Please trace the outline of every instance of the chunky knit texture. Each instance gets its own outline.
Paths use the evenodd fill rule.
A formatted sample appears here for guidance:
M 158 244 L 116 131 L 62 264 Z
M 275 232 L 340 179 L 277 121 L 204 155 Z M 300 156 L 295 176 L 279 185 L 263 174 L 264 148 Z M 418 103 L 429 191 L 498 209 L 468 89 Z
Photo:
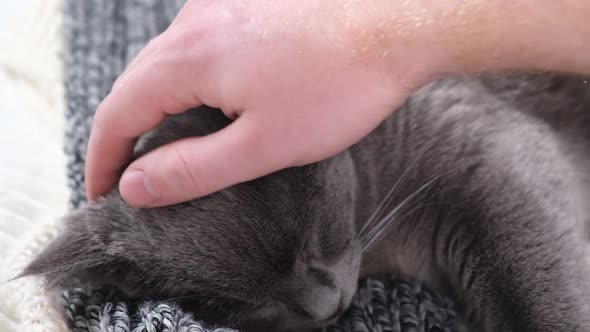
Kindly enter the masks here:
M 127 64 L 148 41 L 166 28 L 183 4 L 184 0 L 131 0 L 127 1 L 107 0 L 65 0 L 64 32 L 65 36 L 64 71 L 66 98 L 66 150 L 68 157 L 68 175 L 71 192 L 70 208 L 76 208 L 85 202 L 84 173 L 84 159 L 93 113 L 100 102 L 109 91 L 115 79 Z M 351 307 L 336 326 L 327 327 L 326 332 L 405 331 L 460 331 L 460 326 L 449 301 L 415 281 L 393 277 L 381 280 L 371 279 L 362 281 Z M 142 303 L 131 303 L 116 292 L 107 290 L 75 289 L 65 291 L 62 298 L 69 326 L 75 331 L 86 332 L 154 332 L 165 331 L 202 332 L 206 331 L 227 332 L 232 330 L 222 328 L 212 329 L 205 328 L 173 303 L 146 302 Z

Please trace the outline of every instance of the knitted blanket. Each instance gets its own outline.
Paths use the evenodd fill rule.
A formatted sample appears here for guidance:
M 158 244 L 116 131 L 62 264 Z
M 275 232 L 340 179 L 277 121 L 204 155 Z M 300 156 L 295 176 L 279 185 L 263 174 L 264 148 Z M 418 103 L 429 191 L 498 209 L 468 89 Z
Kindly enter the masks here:
M 112 84 L 128 63 L 147 42 L 167 27 L 182 5 L 183 0 L 130 0 L 126 1 L 108 0 L 65 0 L 64 19 L 65 50 L 63 55 L 66 98 L 66 152 L 69 158 L 67 171 L 71 193 L 70 207 L 74 209 L 86 202 L 83 171 L 87 140 L 94 112 L 99 103 L 109 91 Z M 335 326 L 327 327 L 325 331 L 335 332 L 340 331 L 457 331 L 462 330 L 450 301 L 415 281 L 393 276 L 389 278 L 363 280 L 350 308 Z M 114 290 L 94 289 L 72 289 L 64 292 L 62 300 L 66 311 L 69 327 L 75 331 L 109 332 L 206 331 L 231 331 L 230 329 L 205 327 L 173 303 L 159 302 L 130 303 Z

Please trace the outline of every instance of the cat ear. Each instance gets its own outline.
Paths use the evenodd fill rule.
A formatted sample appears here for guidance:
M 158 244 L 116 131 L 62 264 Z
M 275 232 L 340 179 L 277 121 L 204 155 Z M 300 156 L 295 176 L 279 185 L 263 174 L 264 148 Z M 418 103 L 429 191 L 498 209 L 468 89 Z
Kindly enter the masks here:
M 123 271 L 126 265 L 125 259 L 115 252 L 109 249 L 108 245 L 101 240 L 102 236 L 93 229 L 92 225 L 99 225 L 105 222 L 100 214 L 93 213 L 92 209 L 83 208 L 67 216 L 65 222 L 65 230 L 28 265 L 19 276 L 43 276 L 47 287 L 51 288 L 75 285 L 81 282 L 95 284 L 101 284 L 108 283 Z

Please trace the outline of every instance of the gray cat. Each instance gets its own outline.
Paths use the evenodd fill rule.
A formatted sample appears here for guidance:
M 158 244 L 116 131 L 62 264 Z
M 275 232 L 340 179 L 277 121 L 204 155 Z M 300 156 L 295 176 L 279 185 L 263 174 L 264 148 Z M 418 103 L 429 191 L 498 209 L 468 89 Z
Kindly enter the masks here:
M 418 92 L 364 140 L 331 159 L 307 166 L 287 169 L 190 202 L 162 208 L 138 209 L 127 207 L 116 190 L 103 199 L 68 215 L 64 232 L 26 268 L 25 275 L 44 275 L 50 287 L 69 285 L 75 282 L 116 286 L 128 296 L 177 300 L 209 324 L 227 324 L 249 331 L 306 331 L 331 323 L 350 304 L 359 276 L 394 272 L 414 276 L 454 296 L 462 309 L 466 320 L 485 331 L 590 331 L 590 276 L 585 253 L 590 205 L 586 202 L 590 188 L 587 171 L 590 154 L 590 87 L 578 78 L 514 75 L 475 78 L 455 77 L 434 83 Z M 137 145 L 136 156 L 182 137 L 207 134 L 228 125 L 231 121 L 214 109 L 202 108 L 168 118 L 161 127 L 143 137 Z

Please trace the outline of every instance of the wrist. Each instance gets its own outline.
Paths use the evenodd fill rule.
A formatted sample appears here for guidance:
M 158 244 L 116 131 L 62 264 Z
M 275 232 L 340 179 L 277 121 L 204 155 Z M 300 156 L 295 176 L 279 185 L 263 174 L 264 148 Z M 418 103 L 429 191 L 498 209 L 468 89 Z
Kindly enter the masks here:
M 360 4 L 362 8 L 351 8 L 347 11 L 355 14 L 346 16 L 345 20 L 338 22 L 348 36 L 344 39 L 351 42 L 347 47 L 351 50 L 353 62 L 367 62 L 368 67 L 375 68 L 385 74 L 396 90 L 402 89 L 409 93 L 432 81 L 451 74 L 455 67 L 451 48 L 448 43 L 440 34 L 446 27 L 446 23 L 443 19 L 445 11 L 450 7 L 450 3 L 458 3 L 463 0 L 449 0 L 442 4 L 436 1 L 426 4 L 429 0 L 412 1 L 408 0 L 393 1 L 389 0 L 374 0 L 370 1 L 348 2 L 352 4 Z

